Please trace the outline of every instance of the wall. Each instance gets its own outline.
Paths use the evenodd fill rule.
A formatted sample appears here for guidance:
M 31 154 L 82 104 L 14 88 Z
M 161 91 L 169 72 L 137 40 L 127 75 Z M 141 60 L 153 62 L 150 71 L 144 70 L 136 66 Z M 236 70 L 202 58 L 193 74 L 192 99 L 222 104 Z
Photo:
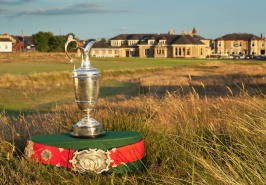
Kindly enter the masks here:
M 11 42 L 4 41 L 0 41 L 0 52 L 12 52 L 12 42 L 10 41 Z

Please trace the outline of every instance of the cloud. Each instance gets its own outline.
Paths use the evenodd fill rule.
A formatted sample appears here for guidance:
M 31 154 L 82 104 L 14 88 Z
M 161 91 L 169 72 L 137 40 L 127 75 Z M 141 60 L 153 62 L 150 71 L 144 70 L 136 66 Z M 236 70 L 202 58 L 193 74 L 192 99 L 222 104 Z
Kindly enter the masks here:
M 4 9 L 0 8 L 0 15 L 4 15 L 9 14 L 12 12 L 8 9 Z
M 114 10 L 106 8 L 102 6 L 99 5 L 101 4 L 93 3 L 80 3 L 82 4 L 77 4 L 67 7 L 61 8 L 57 8 L 37 9 L 33 9 L 21 11 L 14 14 L 10 17 L 17 17 L 30 15 L 43 16 L 43 15 L 47 16 L 66 15 L 80 14 L 95 13 L 111 13 L 126 12 L 124 11 L 118 10 Z
M 5 5 L 14 5 L 26 3 L 30 2 L 34 2 L 36 0 L 0 0 L 0 4 Z

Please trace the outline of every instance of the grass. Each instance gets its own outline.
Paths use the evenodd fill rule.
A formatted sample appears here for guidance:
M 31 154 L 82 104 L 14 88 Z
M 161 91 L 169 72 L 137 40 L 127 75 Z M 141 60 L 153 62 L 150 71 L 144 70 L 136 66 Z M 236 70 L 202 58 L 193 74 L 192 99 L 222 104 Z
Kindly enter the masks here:
M 266 75 L 265 64 L 257 62 L 249 62 L 215 61 L 201 60 L 193 62 L 178 60 L 180 65 L 172 66 L 165 66 L 160 64 L 141 69 L 134 69 L 129 60 L 128 67 L 116 65 L 112 70 L 103 72 L 101 80 L 101 96 L 96 108 L 93 112 L 93 117 L 103 124 L 105 130 L 133 130 L 141 132 L 145 140 L 145 157 L 143 161 L 144 169 L 134 174 L 110 174 L 100 175 L 92 173 L 78 174 L 66 169 L 43 165 L 27 159 L 23 153 L 26 140 L 34 135 L 65 132 L 70 132 L 74 123 L 81 118 L 81 114 L 73 100 L 73 92 L 70 74 L 64 70 L 55 72 L 47 71 L 19 74 L 2 74 L 0 78 L 1 108 L 10 106 L 10 110 L 21 111 L 32 105 L 31 114 L 17 114 L 10 115 L 3 110 L 0 114 L 1 142 L 0 149 L 0 184 L 7 184 L 216 184 L 246 184 L 263 185 L 266 181 L 266 123 L 266 108 L 265 93 Z M 104 60 L 106 69 L 108 62 L 116 63 L 113 59 L 95 59 L 99 63 Z M 139 68 L 140 59 L 133 59 L 135 63 Z M 147 58 L 147 65 L 154 60 Z M 17 56 L 16 61 L 22 58 Z M 47 60 L 46 56 L 41 60 Z M 121 59 L 121 63 L 127 63 Z M 8 104 L 14 104 L 13 108 Z M 183 62 L 190 65 L 181 64 Z M 168 64 L 168 58 L 165 63 Z
M 98 175 L 91 173 L 85 175 L 77 174 L 65 169 L 42 165 L 26 159 L 22 153 L 25 141 L 31 135 L 64 132 L 70 132 L 72 124 L 81 116 L 75 104 L 56 107 L 51 113 L 45 114 L 36 113 L 31 115 L 12 118 L 0 115 L 2 135 L 1 144 L 1 182 L 4 184 L 8 182 L 12 184 L 31 184 L 35 183 L 44 184 L 87 184 L 136 184 L 264 184 L 266 178 L 265 171 L 266 167 L 265 152 L 265 128 L 265 110 L 266 105 L 264 99 L 245 95 L 237 98 L 233 97 L 210 99 L 201 99 L 197 94 L 192 93 L 183 97 L 172 92 L 160 98 L 155 96 L 147 96 L 127 98 L 119 96 L 115 102 L 113 97 L 99 101 L 98 110 L 94 112 L 94 117 L 104 124 L 104 130 L 134 130 L 142 132 L 145 139 L 146 156 L 143 161 L 144 165 L 144 170 L 135 174 L 126 174 L 120 175 L 116 174 Z M 51 123 L 55 123 L 51 128 Z

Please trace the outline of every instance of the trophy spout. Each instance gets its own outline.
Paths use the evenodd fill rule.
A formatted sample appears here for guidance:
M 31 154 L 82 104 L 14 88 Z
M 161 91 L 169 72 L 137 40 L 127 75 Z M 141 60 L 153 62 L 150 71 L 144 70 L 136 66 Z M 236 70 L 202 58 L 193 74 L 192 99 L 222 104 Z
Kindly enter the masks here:
M 90 68 L 91 66 L 91 65 L 89 57 L 90 50 L 92 46 L 95 42 L 96 41 L 92 41 L 90 42 L 89 42 L 85 48 L 82 48 L 82 60 L 81 67 L 84 68 Z

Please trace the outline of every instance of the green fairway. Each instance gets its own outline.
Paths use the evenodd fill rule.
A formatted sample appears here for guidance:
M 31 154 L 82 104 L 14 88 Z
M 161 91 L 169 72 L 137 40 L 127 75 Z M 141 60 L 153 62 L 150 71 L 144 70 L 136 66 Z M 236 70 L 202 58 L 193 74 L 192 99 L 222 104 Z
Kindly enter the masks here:
M 187 65 L 204 63 L 210 60 L 198 59 L 165 59 L 143 58 L 92 58 L 91 60 L 92 66 L 99 69 L 104 72 L 105 71 L 110 71 L 133 70 L 141 70 L 149 68 L 154 68 L 176 66 L 182 66 Z M 0 63 L 0 75 L 7 74 L 21 75 L 25 75 L 33 73 L 55 72 L 66 71 L 70 71 L 73 69 L 73 65 L 69 63 L 69 61 L 63 57 L 64 58 L 57 61 L 55 59 L 51 59 L 48 61 L 40 60 L 39 62 L 38 59 L 27 61 L 19 62 L 19 58 L 13 62 Z M 80 65 L 80 58 L 75 58 L 74 61 L 77 69 Z
M 74 95 L 71 74 L 74 66 L 68 62 L 70 61 L 61 53 L 58 57 L 58 54 L 45 54 L 27 55 L 18 56 L 16 55 L 0 55 L 0 109 L 5 110 L 13 115 L 18 115 L 20 112 L 25 113 L 31 112 L 31 110 L 37 110 L 41 112 L 45 112 L 50 111 L 53 106 L 57 104 L 59 105 L 73 103 L 74 101 Z M 100 69 L 102 75 L 100 97 L 112 96 L 121 94 L 129 96 L 136 96 L 141 91 L 138 79 L 139 78 L 132 75 L 145 73 L 149 71 L 164 71 L 161 69 L 169 68 L 177 66 L 182 67 L 190 67 L 203 68 L 202 64 L 209 62 L 214 62 L 214 60 L 200 59 L 148 58 L 92 58 L 91 61 L 93 67 Z M 119 80 L 116 78 L 124 74 L 128 74 L 131 75 L 130 79 L 123 80 Z M 80 65 L 82 59 L 75 57 L 74 61 L 77 69 Z M 233 62 L 229 60 L 222 60 L 218 62 L 228 63 Z

